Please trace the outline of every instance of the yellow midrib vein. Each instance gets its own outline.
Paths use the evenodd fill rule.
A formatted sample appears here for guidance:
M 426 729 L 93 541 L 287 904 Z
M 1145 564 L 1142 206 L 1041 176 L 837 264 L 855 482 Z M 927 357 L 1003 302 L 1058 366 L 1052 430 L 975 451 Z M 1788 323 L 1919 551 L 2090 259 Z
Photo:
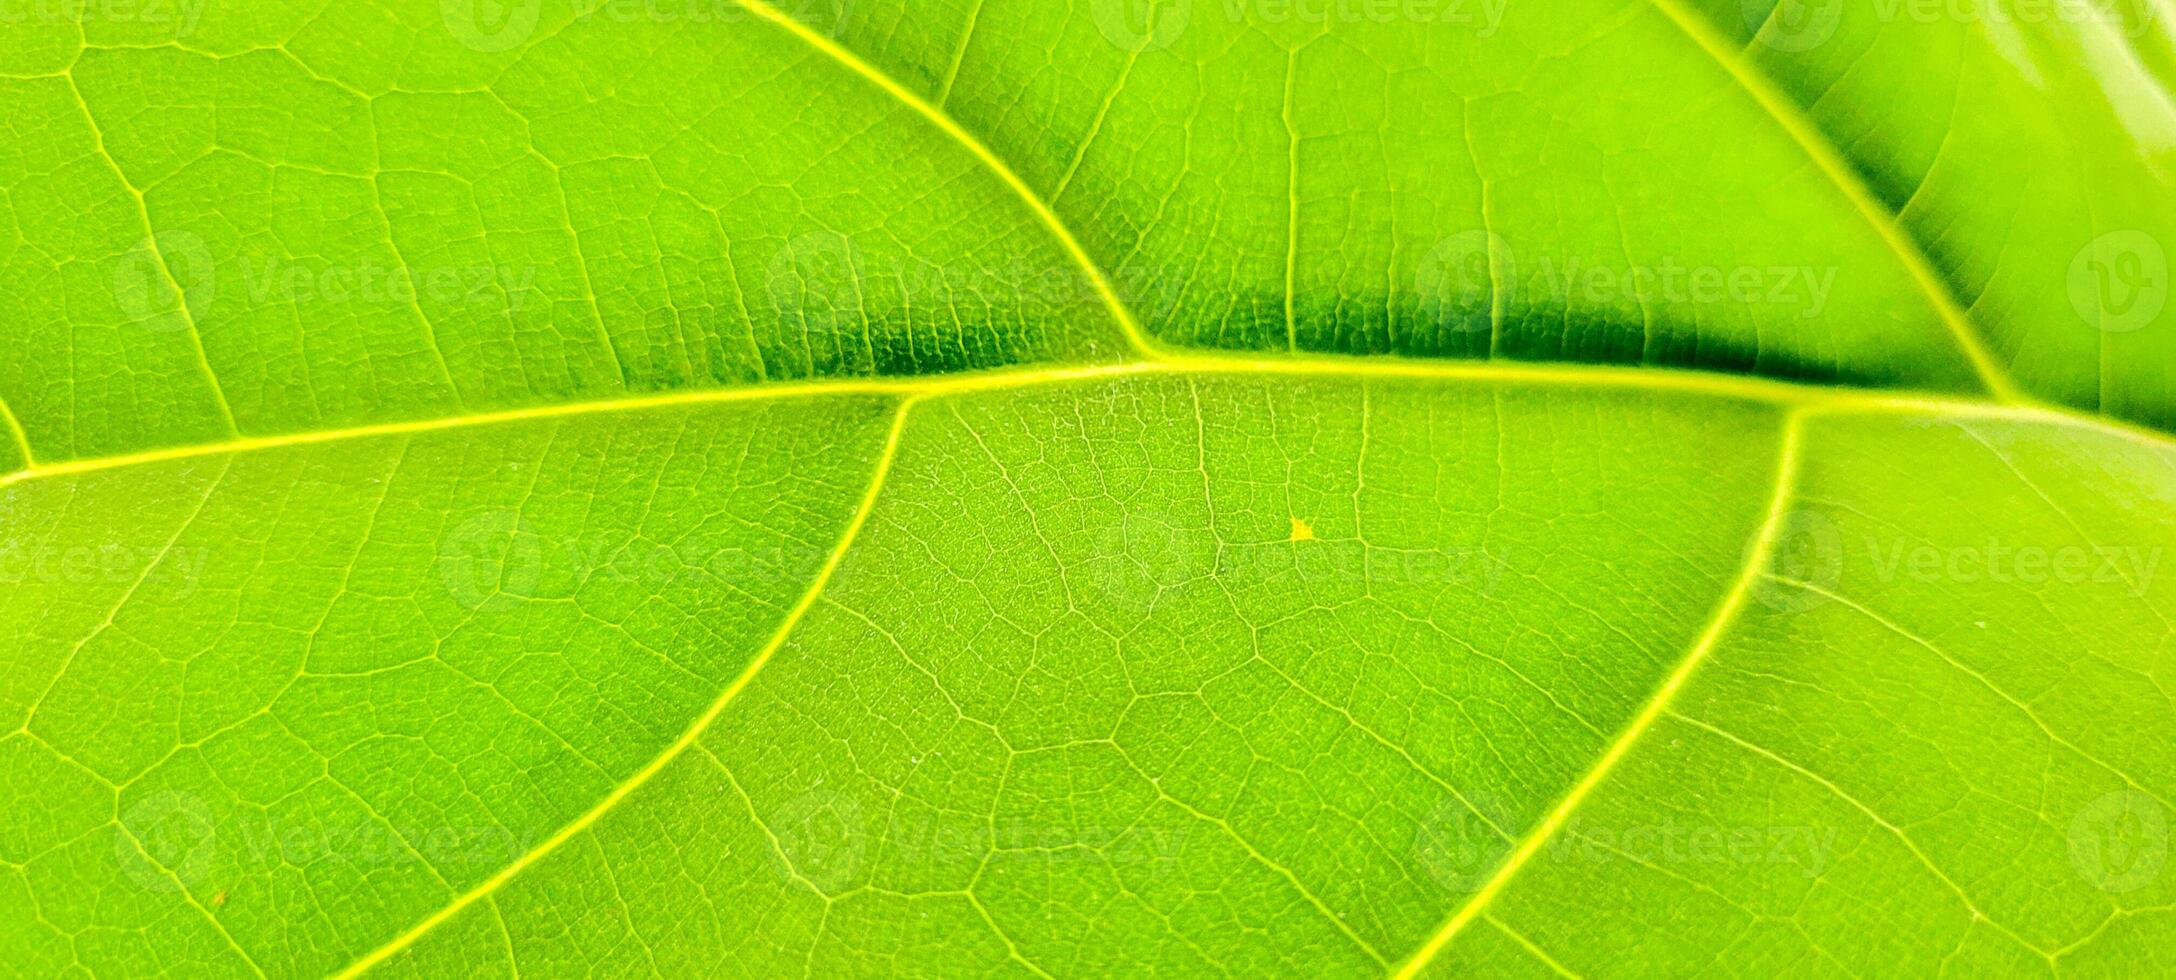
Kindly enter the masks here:
M 2000 403 L 1913 392 L 1831 387 L 1685 369 L 1574 364 L 1312 356 L 1169 355 L 1148 360 L 1111 364 L 1004 369 L 924 378 L 862 378 L 830 379 L 556 404 L 465 415 L 262 436 L 35 465 L 0 476 L 0 489 L 44 479 L 224 455 L 593 415 L 787 399 L 865 395 L 926 399 L 1097 380 L 1184 374 L 1507 383 L 1605 390 L 1647 391 L 1808 407 L 1831 413 L 1919 415 L 1936 418 L 2005 420 L 2089 430 L 2167 451 L 2176 449 L 2176 436 L 2118 420 L 2054 406 Z
M 1607 778 L 1670 707 L 1674 699 L 1719 644 L 1772 561 L 1798 478 L 1802 456 L 1803 409 L 1789 413 L 1783 420 L 1775 483 L 1767 508 L 1739 571 L 1691 648 L 1619 735 L 1556 805 L 1519 843 L 1484 885 L 1446 921 L 1394 975 L 1394 980 L 1411 980 L 1488 907 L 1524 866 L 1554 838 L 1584 801 Z
M 41 478 L 211 455 L 602 412 L 815 394 L 894 393 L 932 397 L 957 392 L 1162 369 L 1227 370 L 1244 358 L 1189 356 L 1164 349 L 1149 337 L 1104 273 L 1048 203 L 1001 158 L 942 109 L 926 101 L 853 52 L 763 0 L 733 0 L 884 91 L 958 143 L 1004 183 L 1046 227 L 1088 280 L 1130 346 L 1150 362 L 1119 369 L 1073 368 L 953 376 L 959 383 L 870 380 L 794 383 L 738 389 L 685 392 L 514 409 L 448 417 L 263 436 L 243 436 L 221 441 L 41 465 L 18 418 L 0 403 L 0 416 L 24 459 L 23 468 L 0 474 L 0 489 Z M 1995 403 L 1867 390 L 1857 404 L 1871 411 L 1908 411 L 1957 416 L 2011 416 L 2027 420 L 2089 428 L 2162 447 L 2176 444 L 2169 434 L 2116 419 L 2043 404 L 2020 392 L 1999 368 L 1926 258 L 1828 140 L 1770 84 L 1723 44 L 1710 25 L 1674 0 L 1650 1 L 1725 70 L 1807 153 L 1893 249 L 1954 334 Z M 1722 375 L 1687 369 L 1643 367 L 1616 372 L 1582 365 L 1542 365 L 1504 370 L 1447 365 L 1441 371 L 1382 369 L 1356 359 L 1317 358 L 1329 365 L 1352 365 L 1349 374 L 1512 380 L 1706 392 L 1782 402 L 1820 402 L 1847 408 L 1855 401 L 1830 389 Z M 1289 368 L 1262 363 L 1261 373 L 1341 373 L 1338 369 L 1309 370 L 1306 358 L 1294 358 Z M 1633 374 L 1694 379 L 1686 384 L 1629 376 Z
M 838 541 L 796 604 L 790 609 L 766 644 L 682 735 L 648 763 L 621 782 L 592 807 L 503 868 L 379 948 L 353 962 L 334 976 L 344 979 L 355 977 L 401 952 L 423 936 L 481 900 L 590 827 L 693 746 L 782 647 L 802 619 L 815 604 L 867 522 L 896 459 L 907 419 L 916 400 L 908 397 L 895 408 L 890 428 L 866 489 Z

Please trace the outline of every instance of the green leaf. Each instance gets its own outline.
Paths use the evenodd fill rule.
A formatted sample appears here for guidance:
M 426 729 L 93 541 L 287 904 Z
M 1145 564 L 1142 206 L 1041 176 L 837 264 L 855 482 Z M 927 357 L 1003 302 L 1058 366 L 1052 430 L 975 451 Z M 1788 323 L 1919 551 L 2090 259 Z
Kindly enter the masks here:
M 2167 866 L 2176 774 L 2176 592 L 2161 562 L 2176 537 L 2176 318 L 2167 312 L 2172 46 L 2154 7 L 2025 10 L 1718 0 L 1336 3 L 966 0 L 564 4 L 183 2 L 36 6 L 0 21 L 0 264 L 12 289 L 0 362 L 0 957 L 24 975 L 1106 974 L 2140 974 L 2176 967 L 2176 876 Z

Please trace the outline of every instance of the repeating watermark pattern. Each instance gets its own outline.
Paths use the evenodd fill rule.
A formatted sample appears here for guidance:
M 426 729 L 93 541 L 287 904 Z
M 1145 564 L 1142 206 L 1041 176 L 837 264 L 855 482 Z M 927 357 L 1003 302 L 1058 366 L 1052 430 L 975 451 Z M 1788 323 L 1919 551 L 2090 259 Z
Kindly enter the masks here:
M 480 53 L 501 53 L 520 48 L 536 37 L 543 16 L 543 0 L 441 0 L 442 21 L 449 34 L 462 45 Z M 761 16 L 740 0 L 605 0 L 577 5 L 573 20 L 625 24 L 700 25 L 748 23 Z M 773 5 L 799 23 L 820 32 L 839 34 L 850 25 L 853 5 L 849 0 L 782 0 Z
M 0 546 L 0 588 L 30 585 L 61 585 L 75 587 L 102 585 L 129 587 L 147 595 L 155 591 L 163 602 L 179 603 L 195 595 L 201 584 L 203 572 L 211 554 L 210 549 L 178 545 L 173 547 L 116 543 L 70 546 L 27 546 L 17 541 Z
M 1230 24 L 1274 25 L 1292 23 L 1319 25 L 1348 24 L 1431 24 L 1469 27 L 1477 38 L 1488 38 L 1497 33 L 1510 0 L 1093 0 L 1091 14 L 1101 34 L 1112 44 L 1124 50 L 1146 52 L 1168 48 L 1204 17 L 1220 16 Z
M 1472 315 L 1518 302 L 1574 309 L 1656 304 L 1760 308 L 1807 320 L 1824 314 L 1839 271 L 1833 266 L 1774 264 L 1723 265 L 1687 262 L 1673 256 L 1624 265 L 1597 264 L 1580 257 L 1515 252 L 1501 236 L 1486 231 L 1470 230 L 1442 238 L 1424 257 L 1415 275 L 1415 289 L 1422 302 L 1435 310 L 1446 329 L 1484 330 L 1488 319 Z
M 173 892 L 207 885 L 216 866 L 238 866 L 243 873 L 277 867 L 302 868 L 332 863 L 372 869 L 424 864 L 436 869 L 502 869 L 525 853 L 525 845 L 516 833 L 498 825 L 396 824 L 370 818 L 331 823 L 295 822 L 257 815 L 221 821 L 202 797 L 182 790 L 150 794 L 129 807 L 121 822 L 128 833 L 116 835 L 116 857 L 125 874 L 148 891 Z
M 0 25 L 71 25 L 92 23 L 142 25 L 171 28 L 170 36 L 179 38 L 194 34 L 209 0 L 0 0 Z
M 2066 278 L 2067 290 L 2073 309 L 2085 323 L 2109 333 L 2125 333 L 2139 330 L 2155 322 L 2166 309 L 2170 288 L 2170 271 L 2167 253 L 2158 239 L 2141 230 L 2122 230 L 2104 234 L 2079 250 L 2069 265 Z
M 1826 44 L 1838 34 L 1847 7 L 1878 24 L 1980 24 L 2009 27 L 2062 24 L 2095 26 L 2137 38 L 2152 30 L 2156 13 L 2149 5 L 2131 0 L 2007 0 L 1999 3 L 1988 0 L 1742 0 L 1742 11 L 1756 43 L 1782 53 L 1803 53 Z
M 2152 796 L 2137 790 L 2119 790 L 2104 795 L 2081 807 L 2068 826 L 2069 853 L 2074 867 L 2086 881 L 2104 892 L 2119 894 L 2136 891 L 2158 880 L 2164 869 L 2170 847 L 2167 809 Z

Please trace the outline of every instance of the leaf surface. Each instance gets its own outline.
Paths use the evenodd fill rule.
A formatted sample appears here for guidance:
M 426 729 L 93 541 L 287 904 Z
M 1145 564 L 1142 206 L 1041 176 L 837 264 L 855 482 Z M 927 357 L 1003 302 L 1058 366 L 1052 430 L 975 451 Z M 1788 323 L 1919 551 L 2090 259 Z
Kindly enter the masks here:
M 2176 949 L 2171 591 L 2162 570 L 2176 490 L 2165 235 L 2169 40 L 2157 19 L 1997 21 L 1655 1 L 1399 8 L 940 2 L 771 5 L 182 4 L 161 17 L 22 18 L 0 26 L 0 84 L 17 137 L 0 155 L 11 344 L 0 356 L 0 574 L 0 732 L 0 950 L 26 974 L 1115 973 L 1525 974 L 2136 973 Z

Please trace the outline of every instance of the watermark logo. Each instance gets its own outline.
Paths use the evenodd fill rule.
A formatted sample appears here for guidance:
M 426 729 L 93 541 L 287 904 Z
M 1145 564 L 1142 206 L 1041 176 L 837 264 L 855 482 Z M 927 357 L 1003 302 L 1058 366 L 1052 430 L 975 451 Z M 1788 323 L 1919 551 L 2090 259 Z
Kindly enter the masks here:
M 540 20 L 541 0 L 442 0 L 441 9 L 444 26 L 459 43 L 481 53 L 497 53 L 511 50 L 525 43 L 534 35 Z
M 804 880 L 821 893 L 834 894 L 849 887 L 863 868 L 870 839 L 859 802 L 843 793 L 819 787 L 796 797 L 774 811 L 768 822 L 787 874 Z
M 1430 318 L 1445 329 L 1460 332 L 1484 332 L 1490 329 L 1493 312 L 1509 301 L 1512 289 L 1518 281 L 1514 254 L 1503 238 L 1486 230 L 1470 230 L 1442 238 L 1423 259 L 1415 276 L 1416 294 Z
M 851 239 L 836 232 L 808 232 L 789 241 L 772 259 L 767 269 L 766 287 L 774 308 L 783 321 L 796 322 L 814 334 L 834 334 L 858 318 L 862 305 L 862 257 Z
M 1762 604 L 1778 612 L 1795 613 L 1820 605 L 1827 600 L 1818 590 L 1833 591 L 1841 582 L 1845 560 L 1844 537 L 1835 522 L 1821 511 L 1799 508 L 1785 514 L 1775 540 L 1767 572 L 1772 580 L 1755 589 L 1755 595 Z
M 467 518 L 440 539 L 437 561 L 441 581 L 459 604 L 473 611 L 514 604 L 537 595 L 545 563 L 544 547 L 535 529 L 517 511 L 493 510 Z
M 121 256 L 114 269 L 112 287 L 117 306 L 133 324 L 147 331 L 164 332 L 186 330 L 196 312 L 208 309 L 216 296 L 217 272 L 210 247 L 200 235 L 179 229 L 163 231 L 143 240 Z M 178 286 L 180 309 L 175 307 Z
M 1743 8 L 1748 25 L 1755 33 L 1756 43 L 1784 53 L 1804 52 L 1824 44 L 1834 36 L 1841 22 L 1844 0 L 1743 0 Z
M 1513 848 L 1506 829 L 1517 826 L 1509 807 L 1492 794 L 1482 793 L 1463 800 L 1453 797 L 1445 797 L 1416 828 L 1414 844 L 1416 856 L 1432 878 L 1451 893 L 1469 894 L 1480 889 L 1493 877 Z
M 1092 15 L 1099 30 L 1110 43 L 1124 50 L 1143 52 L 1161 50 L 1176 42 L 1187 28 L 1192 15 L 1194 0 L 1092 0 Z
M 1182 587 L 1197 571 L 1215 562 L 1214 536 L 1206 529 L 1175 527 L 1156 517 L 1128 515 L 1101 532 L 1091 567 L 1094 584 L 1104 596 L 1119 605 L 1146 610 L 1166 591 Z
M 2075 253 L 2067 272 L 2067 289 L 2073 308 L 2084 322 L 2108 333 L 2134 332 L 2154 322 L 2166 308 L 2170 286 L 2170 271 L 2166 250 L 2156 238 L 2140 230 L 2123 230 L 2102 235 Z
M 217 853 L 218 838 L 215 820 L 206 805 L 197 795 L 177 790 L 152 794 L 133 804 L 121 820 L 125 831 L 116 835 L 116 856 L 123 870 L 143 887 L 154 892 L 177 892 L 201 883 L 209 871 Z
M 2157 880 L 2165 867 L 2169 846 L 2169 829 L 2166 809 L 2153 797 L 2136 790 L 2120 790 L 2100 796 L 2078 811 L 2069 825 L 2068 840 L 2071 863 L 2086 881 L 2106 893 L 2121 894 L 2138 890 Z

